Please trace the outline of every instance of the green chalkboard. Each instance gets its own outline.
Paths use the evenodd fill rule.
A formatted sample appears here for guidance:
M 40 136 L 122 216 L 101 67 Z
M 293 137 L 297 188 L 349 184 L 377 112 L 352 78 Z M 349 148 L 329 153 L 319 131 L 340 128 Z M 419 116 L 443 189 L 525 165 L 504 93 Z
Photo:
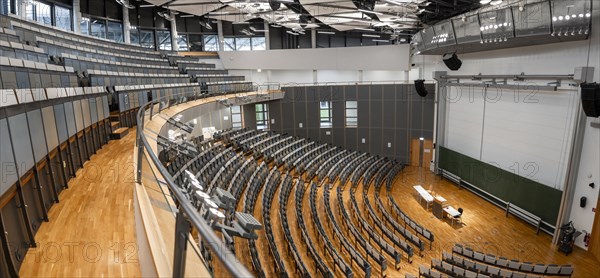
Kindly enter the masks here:
M 458 176 L 463 180 L 488 193 L 506 202 L 509 202 L 539 217 L 544 221 L 552 225 L 556 222 L 562 195 L 562 191 L 556 189 L 518 175 L 446 148 L 440 147 L 439 167 L 453 174 Z

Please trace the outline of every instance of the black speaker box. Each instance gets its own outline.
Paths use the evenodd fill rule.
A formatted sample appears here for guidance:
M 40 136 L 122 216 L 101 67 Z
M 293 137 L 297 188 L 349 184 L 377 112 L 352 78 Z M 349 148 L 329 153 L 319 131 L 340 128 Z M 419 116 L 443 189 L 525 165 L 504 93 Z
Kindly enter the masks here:
M 587 199 L 584 195 L 584 197 L 581 197 L 580 200 L 580 207 L 584 208 L 586 205 Z
M 596 83 L 581 83 L 581 90 L 582 98 L 581 96 L 583 110 L 588 117 L 600 117 L 600 84 Z
M 268 1 L 270 6 L 273 11 L 277 11 L 281 6 L 281 2 L 270 0 Z
M 428 94 L 428 91 L 426 89 L 424 84 L 425 80 L 414 80 L 415 88 L 419 96 L 424 97 Z
M 443 60 L 445 64 L 450 70 L 455 71 L 459 69 L 462 65 L 462 61 L 457 57 L 456 53 L 448 53 L 443 55 Z

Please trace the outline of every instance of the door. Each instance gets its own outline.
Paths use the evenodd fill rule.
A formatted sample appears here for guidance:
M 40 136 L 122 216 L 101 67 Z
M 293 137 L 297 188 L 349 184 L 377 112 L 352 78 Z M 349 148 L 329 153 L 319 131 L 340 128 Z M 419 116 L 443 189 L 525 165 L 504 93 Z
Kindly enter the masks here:
M 410 166 L 418 166 L 423 167 L 428 169 L 430 164 L 433 158 L 433 145 L 432 140 L 426 139 L 421 141 L 419 137 L 411 139 L 410 155 Z

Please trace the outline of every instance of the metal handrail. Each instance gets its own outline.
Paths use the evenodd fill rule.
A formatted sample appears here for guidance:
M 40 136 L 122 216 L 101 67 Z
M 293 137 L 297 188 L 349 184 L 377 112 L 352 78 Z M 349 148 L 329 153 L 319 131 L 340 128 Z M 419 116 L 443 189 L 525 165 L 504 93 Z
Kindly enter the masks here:
M 188 92 L 159 98 L 140 107 L 137 117 L 137 142 L 138 162 L 136 179 L 137 183 L 141 183 L 142 165 L 142 156 L 145 149 L 152 162 L 156 167 L 179 205 L 176 222 L 177 222 L 176 232 L 174 261 L 173 270 L 174 277 L 182 277 L 185 270 L 185 248 L 189 231 L 189 223 L 196 229 L 206 245 L 212 250 L 221 261 L 223 265 L 230 273 L 236 277 L 255 277 L 239 261 L 232 252 L 222 246 L 223 241 L 217 236 L 209 225 L 200 215 L 181 191 L 167 170 L 162 164 L 155 153 L 153 153 L 148 142 L 144 134 L 144 128 L 145 112 L 150 110 L 152 114 L 152 107 L 164 101 L 182 96 L 186 97 L 195 96 L 194 100 L 205 98 L 198 93 L 192 94 Z M 179 227 L 185 218 L 189 219 L 188 228 L 184 233 L 179 233 Z M 182 239 L 185 245 L 181 248 Z M 180 104 L 178 101 L 175 105 Z M 168 104 L 167 108 L 171 106 Z

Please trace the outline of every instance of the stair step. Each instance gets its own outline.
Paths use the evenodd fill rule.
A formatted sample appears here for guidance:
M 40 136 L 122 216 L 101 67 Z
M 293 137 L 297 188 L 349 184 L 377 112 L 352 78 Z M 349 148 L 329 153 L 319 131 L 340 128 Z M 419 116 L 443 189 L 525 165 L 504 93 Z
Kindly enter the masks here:
M 117 129 L 110 134 L 110 138 L 116 140 L 120 139 L 127 135 L 129 131 L 129 129 L 125 127 L 122 127 Z
M 118 122 L 112 121 L 111 123 L 111 127 L 116 127 L 120 125 L 120 122 Z

